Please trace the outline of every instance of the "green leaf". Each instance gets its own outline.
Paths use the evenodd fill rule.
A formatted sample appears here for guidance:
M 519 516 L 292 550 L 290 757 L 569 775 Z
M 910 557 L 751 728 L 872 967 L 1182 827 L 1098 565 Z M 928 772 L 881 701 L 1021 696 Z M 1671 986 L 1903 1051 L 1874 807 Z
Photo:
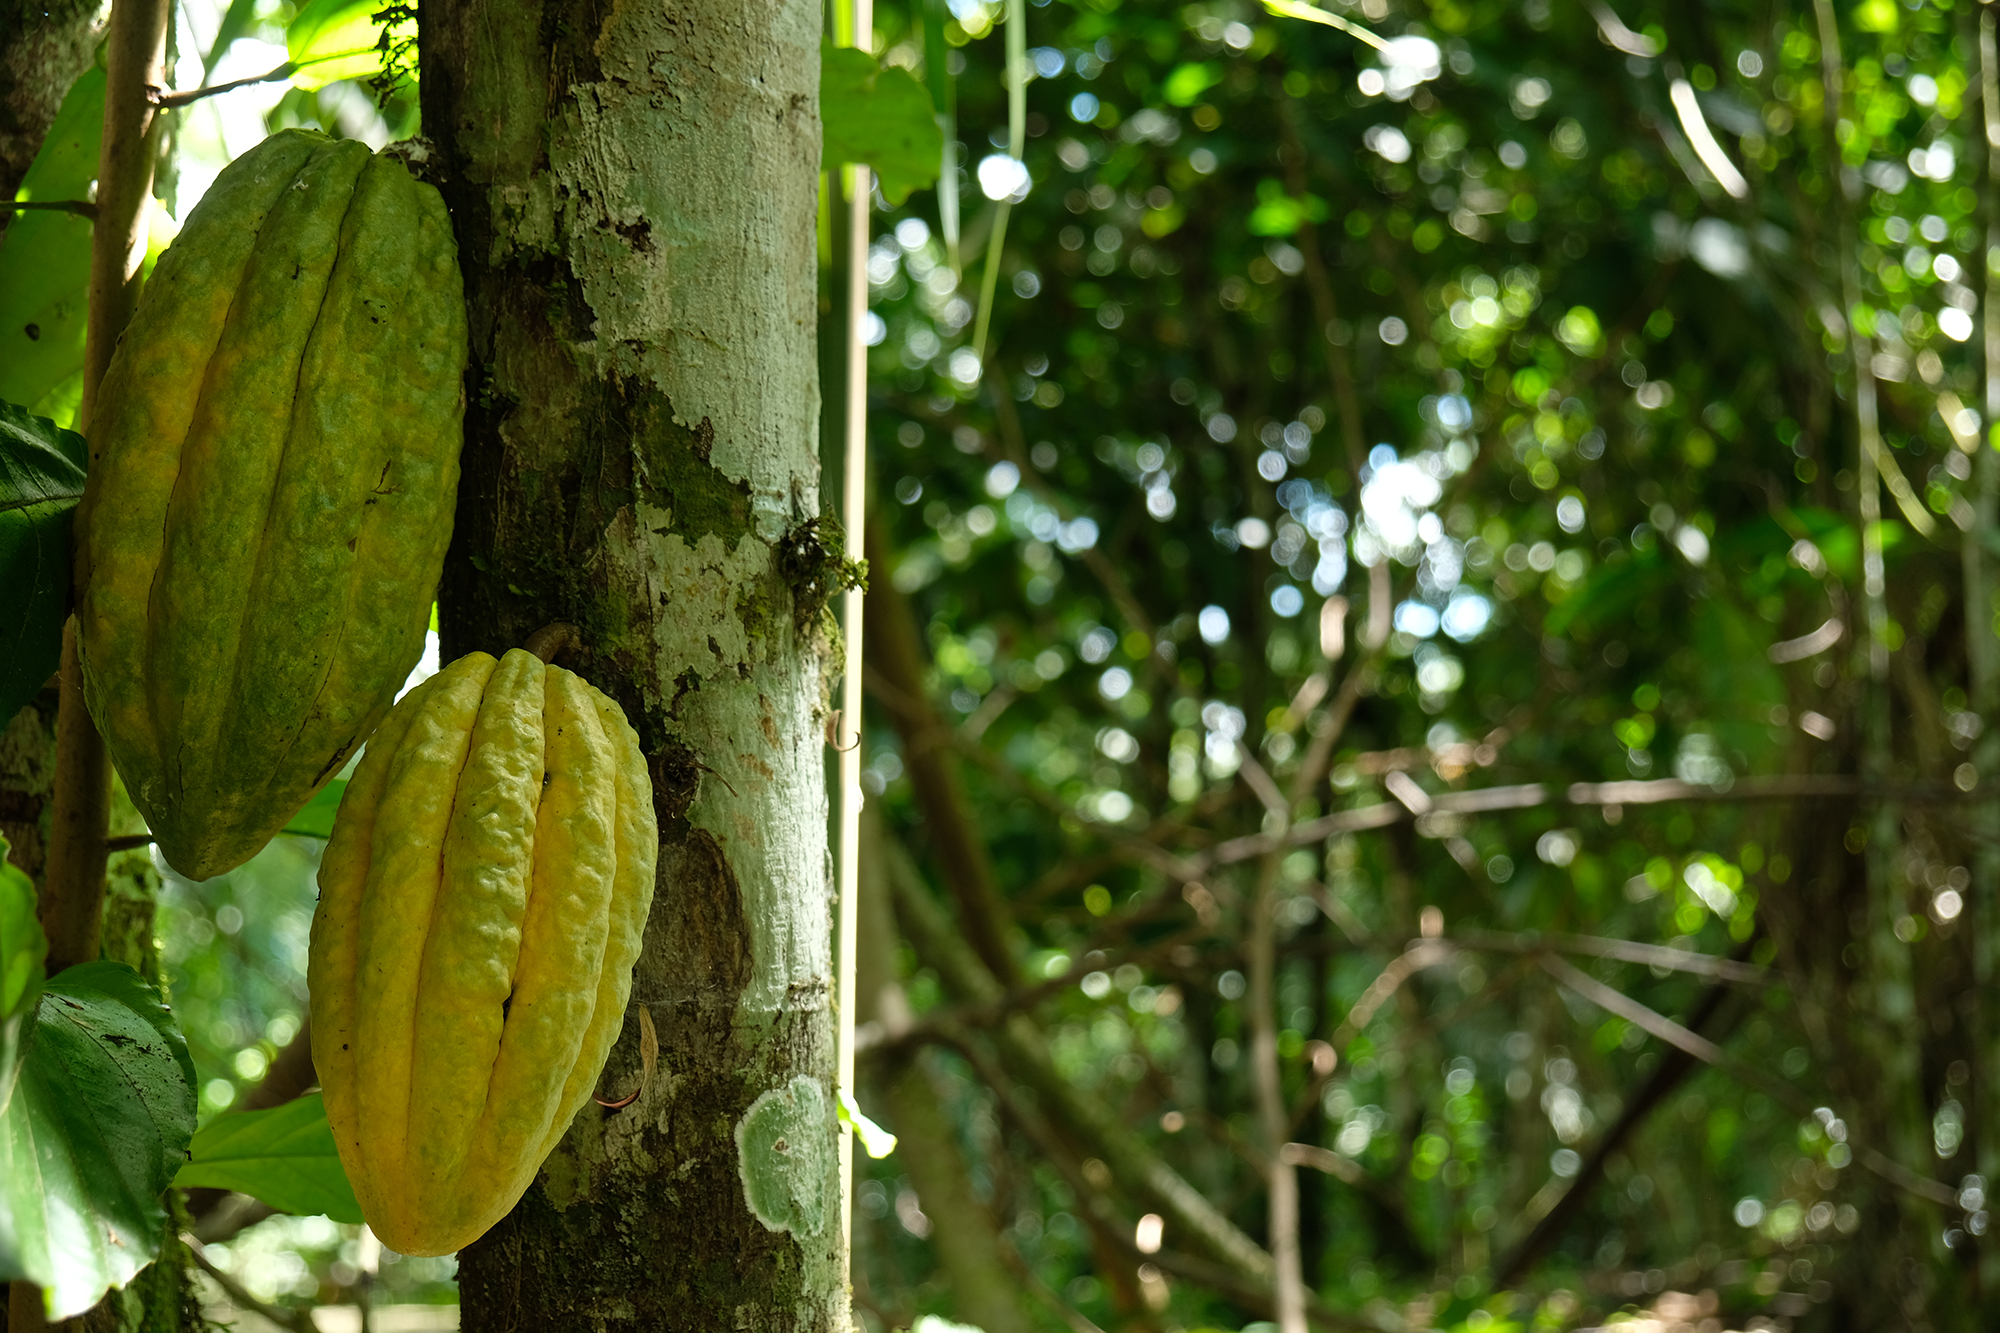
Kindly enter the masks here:
M 347 779 L 337 778 L 330 781 L 305 804 L 282 829 L 283 833 L 324 839 L 330 838 L 335 818 L 347 784 Z
M 1258 195 L 1260 201 L 1248 219 L 1248 228 L 1252 234 L 1263 236 L 1281 236 L 1294 234 L 1304 223 L 1326 221 L 1330 211 L 1326 202 L 1318 196 L 1307 194 L 1301 200 L 1287 196 L 1276 182 L 1268 180 L 1259 184 Z
M 297 67 L 290 78 L 294 86 L 311 91 L 342 80 L 370 78 L 383 72 L 386 51 L 382 40 L 384 29 L 375 19 L 388 0 L 309 0 L 288 25 L 286 40 L 291 63 Z M 416 22 L 413 16 L 388 28 L 392 42 L 416 37 Z
M 127 1282 L 158 1254 L 168 1221 L 160 1196 L 181 1164 L 196 1121 L 191 1069 L 184 1040 L 157 992 L 128 966 L 100 961 L 67 969 L 48 983 L 39 1005 L 33 1043 L 21 1068 L 16 1091 L 0 1121 L 0 1278 L 29 1280 L 41 1286 L 49 1319 L 70 1318 L 90 1308 L 108 1288 Z
M 15 214 L 0 242 L 0 400 L 37 406 L 65 381 L 80 374 L 84 356 L 92 224 L 87 218 L 69 212 L 36 210 Z M 97 173 L 103 116 L 105 73 L 93 65 L 71 85 L 42 146 L 15 196 L 16 200 L 50 202 L 86 199 Z
M 871 1158 L 882 1159 L 891 1154 L 897 1146 L 898 1138 L 864 1114 L 849 1091 L 843 1089 L 838 1092 L 836 1110 L 838 1122 L 850 1128 L 860 1140 L 865 1151 Z
M 1189 106 L 1199 99 L 1202 94 L 1223 80 L 1223 68 L 1219 62 L 1187 63 L 1177 66 L 1164 80 L 1163 93 L 1166 101 L 1176 106 Z
M 822 47 L 821 112 L 823 127 L 823 163 L 830 168 L 844 163 L 866 164 L 874 170 L 885 201 L 899 205 L 912 190 L 930 185 L 939 177 L 944 138 L 930 95 L 907 70 L 896 67 L 883 68 L 863 50 L 826 46 Z
M 5 1114 L 27 1047 L 37 1006 L 43 989 L 47 941 L 36 916 L 36 890 L 26 874 L 6 859 L 10 850 L 7 840 L 0 836 L 0 1114 Z
M 83 438 L 11 404 L 0 402 L 0 726 L 30 701 L 59 666 L 63 622 L 67 614 L 71 573 L 70 539 L 72 513 L 82 494 L 87 453 Z
M 186 1188 L 205 1186 L 234 1190 L 251 1195 L 283 1212 L 299 1215 L 324 1214 L 339 1222 L 358 1224 L 364 1219 L 339 1159 L 320 1093 L 311 1093 L 275 1108 L 219 1115 L 194 1135 L 190 1160 L 175 1177 L 174 1184 Z

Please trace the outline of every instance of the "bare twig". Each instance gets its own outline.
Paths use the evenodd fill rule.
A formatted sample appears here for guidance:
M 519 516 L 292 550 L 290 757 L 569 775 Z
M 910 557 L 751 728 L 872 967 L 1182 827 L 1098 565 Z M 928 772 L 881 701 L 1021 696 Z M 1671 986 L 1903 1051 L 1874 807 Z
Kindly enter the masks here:
M 87 219 L 94 220 L 98 212 L 96 204 L 86 200 L 19 201 L 0 200 L 0 210 L 23 211 L 43 210 L 68 212 Z
M 1222 1263 L 1267 1282 L 1271 1271 L 1270 1256 L 1176 1171 L 1108 1108 L 1083 1094 L 1056 1070 L 1038 1029 L 1026 1015 L 1017 1013 L 995 1028 L 992 1035 L 1011 1081 L 1025 1084 L 1074 1139 L 1084 1142 L 1129 1193 L 1154 1205 L 1175 1227 Z M 946 919 L 897 844 L 888 841 L 889 879 L 904 933 L 927 964 L 936 967 L 948 990 L 967 1002 L 991 1002 L 1001 989 L 958 931 Z M 1006 1096 L 1009 1089 L 995 1085 L 995 1092 Z
M 1600 1138 L 1565 1188 L 1553 1181 L 1532 1199 L 1523 1220 L 1529 1224 L 1529 1230 L 1495 1266 L 1496 1286 L 1513 1286 L 1560 1235 L 1571 1218 L 1582 1208 L 1609 1161 L 1654 1110 L 1658 1108 L 1701 1063 L 1679 1049 L 1671 1049 L 1635 1095 L 1627 1101 L 1617 1121 Z M 1718 1018 L 1724 1002 L 1733 996 L 1728 988 L 1718 985 L 1706 989 L 1689 1017 L 1688 1028 L 1697 1032 L 1714 1026 L 1723 1031 L 1741 1006 Z
M 1623 1018 L 1699 1060 L 1724 1070 L 1737 1080 L 1759 1090 L 1803 1117 L 1815 1111 L 1809 1099 L 1792 1086 L 1758 1067 L 1728 1054 L 1718 1045 L 1551 955 L 1546 955 L 1539 961 L 1559 982 L 1600 1007 Z M 1952 1187 L 1924 1176 L 1873 1149 L 1851 1145 L 1860 1163 L 1893 1185 L 1935 1202 L 1954 1206 L 1958 1194 Z
M 1776 979 L 1770 969 L 1729 958 L 1720 958 L 1683 949 L 1601 937 L 1560 934 L 1514 933 L 1465 928 L 1451 932 L 1450 941 L 1464 948 L 1514 953 L 1566 952 L 1611 959 L 1759 986 L 1772 984 Z
M 316 1326 L 308 1311 L 287 1309 L 267 1303 L 253 1295 L 231 1275 L 217 1266 L 206 1254 L 202 1242 L 191 1234 L 184 1234 L 182 1239 L 196 1265 L 218 1283 L 237 1306 L 253 1312 L 274 1324 L 298 1333 L 316 1333 Z
M 924 651 L 912 611 L 892 579 L 877 578 L 863 626 L 869 677 L 878 676 L 906 706 L 891 709 L 896 729 L 904 741 L 904 760 L 927 818 L 934 853 L 958 903 L 961 924 L 987 970 L 1003 981 L 1012 981 L 1018 971 L 1007 941 L 1012 921 L 1008 905 L 1000 891 L 983 841 L 970 816 L 956 762 L 928 741 L 940 729 L 923 691 Z M 891 566 L 886 535 L 879 520 L 870 519 L 866 528 L 866 547 L 872 567 L 886 572 Z
M 289 61 L 263 74 L 170 94 L 157 85 L 148 89 L 149 99 L 153 105 L 163 110 L 179 108 L 203 99 L 250 86 L 288 80 L 299 68 Z
M 1896 800 L 1913 803 L 1956 804 L 1978 799 L 1972 794 L 1945 787 L 1894 788 L 1868 785 L 1855 775 L 1798 775 L 1740 778 L 1726 786 L 1712 786 L 1673 779 L 1570 784 L 1567 788 L 1539 782 L 1430 795 L 1431 813 L 1479 814 L 1563 804 L 1594 807 L 1640 805 L 1672 802 L 1713 803 L 1852 797 Z M 1279 847 L 1317 842 L 1337 834 L 1377 829 L 1414 817 L 1400 801 L 1381 804 L 1328 814 L 1278 833 L 1250 835 L 1222 842 L 1203 854 L 1184 858 L 1196 878 L 1214 866 L 1252 859 Z

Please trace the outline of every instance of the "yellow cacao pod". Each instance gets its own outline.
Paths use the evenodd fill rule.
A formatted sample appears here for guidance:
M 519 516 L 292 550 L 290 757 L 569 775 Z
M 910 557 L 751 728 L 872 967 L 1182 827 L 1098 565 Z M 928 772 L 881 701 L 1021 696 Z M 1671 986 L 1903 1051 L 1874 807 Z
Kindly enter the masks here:
M 199 879 L 233 868 L 258 851 L 371 734 L 419 657 L 454 515 L 467 328 L 451 226 L 438 192 L 361 144 L 293 129 L 273 135 L 222 171 L 155 269 L 98 392 L 88 432 L 91 471 L 78 521 L 79 646 L 87 702 L 131 795 L 175 870 Z
M 498 661 L 481 652 L 459 659 L 406 695 L 378 729 L 346 791 L 321 868 L 308 958 L 312 1046 L 337 1149 L 368 1221 L 386 1246 L 408 1255 L 452 1253 L 482 1234 L 511 1208 L 590 1095 L 622 1023 L 654 885 L 657 833 L 649 774 L 636 737 L 618 706 L 578 677 L 516 649 Z

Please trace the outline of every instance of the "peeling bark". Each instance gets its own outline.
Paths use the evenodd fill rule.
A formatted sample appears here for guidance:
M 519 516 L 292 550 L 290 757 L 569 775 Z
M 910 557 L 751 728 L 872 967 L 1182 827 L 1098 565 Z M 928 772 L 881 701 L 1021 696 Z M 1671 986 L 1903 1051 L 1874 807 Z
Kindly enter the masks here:
M 817 513 L 814 250 L 819 9 L 808 0 L 642 7 L 605 2 L 459 0 L 422 6 L 424 122 L 438 149 L 426 164 L 453 210 L 473 330 L 464 483 L 439 605 L 445 655 L 502 650 L 555 620 L 579 625 L 582 645 L 564 663 L 622 702 L 652 763 L 662 840 L 658 889 L 631 1001 L 648 1006 L 661 1042 L 659 1070 L 629 1108 L 587 1107 L 516 1211 L 460 1257 L 464 1329 L 845 1329 L 835 1171 L 829 910 L 822 739 L 827 641 L 818 605 L 797 597 L 778 549 Z M 638 1025 L 631 1014 L 599 1093 L 620 1096 L 638 1083 Z

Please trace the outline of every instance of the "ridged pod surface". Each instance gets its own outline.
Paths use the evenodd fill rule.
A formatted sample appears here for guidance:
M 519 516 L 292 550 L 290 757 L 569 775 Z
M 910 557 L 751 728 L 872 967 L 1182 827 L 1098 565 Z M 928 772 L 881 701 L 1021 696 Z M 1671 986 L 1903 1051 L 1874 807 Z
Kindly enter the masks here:
M 635 735 L 617 705 L 573 674 L 516 649 L 498 661 L 481 652 L 459 659 L 406 695 L 372 739 L 343 799 L 321 869 L 308 961 L 313 1054 L 339 1153 L 368 1221 L 386 1246 L 413 1256 L 451 1253 L 481 1235 L 512 1207 L 591 1093 L 621 1027 L 654 884 L 657 832 L 649 774 Z
M 88 435 L 92 463 L 78 522 L 79 643 L 87 701 L 130 792 L 174 869 L 197 879 L 227 871 L 256 853 L 377 727 L 420 654 L 454 514 L 467 330 L 452 228 L 438 193 L 360 143 L 289 129 L 273 135 L 225 168 L 158 263 L 99 390 Z

